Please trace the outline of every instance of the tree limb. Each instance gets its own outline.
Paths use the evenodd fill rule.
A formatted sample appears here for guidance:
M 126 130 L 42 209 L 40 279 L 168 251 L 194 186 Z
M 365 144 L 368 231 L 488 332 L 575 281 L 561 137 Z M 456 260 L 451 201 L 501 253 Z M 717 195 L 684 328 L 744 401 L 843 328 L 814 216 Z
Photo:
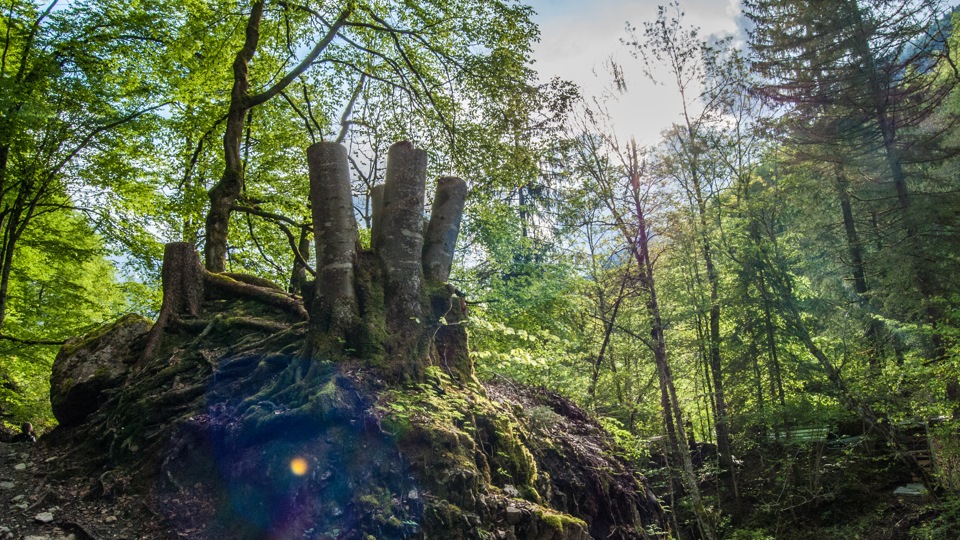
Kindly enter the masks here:
M 271 87 L 261 93 L 249 97 L 246 101 L 246 106 L 251 108 L 261 104 L 267 101 L 284 89 L 306 70 L 337 35 L 344 24 L 347 18 L 352 12 L 352 8 L 347 8 L 330 27 L 327 33 L 314 47 L 300 63 L 296 66 L 285 76 Z
M 19 338 L 3 334 L 0 334 L 0 340 L 9 341 L 25 345 L 38 346 L 36 345 L 43 346 L 61 345 L 65 344 L 67 340 L 32 340 Z
M 346 136 L 350 122 L 348 122 L 349 117 L 352 113 L 353 109 L 366 81 L 366 73 L 362 73 L 360 78 L 351 96 L 351 98 L 341 117 L 341 129 L 336 140 L 337 143 L 342 143 Z

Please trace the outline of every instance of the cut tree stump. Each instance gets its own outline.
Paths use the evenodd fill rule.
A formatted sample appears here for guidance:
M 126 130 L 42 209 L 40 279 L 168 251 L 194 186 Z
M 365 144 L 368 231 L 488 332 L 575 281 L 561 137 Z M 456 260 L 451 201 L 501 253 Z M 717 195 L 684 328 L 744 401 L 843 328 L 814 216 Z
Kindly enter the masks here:
M 343 337 L 357 321 L 357 310 L 354 282 L 358 233 L 354 212 L 349 174 L 349 165 L 346 148 L 339 143 L 321 142 L 311 145 L 307 150 L 308 165 L 310 172 L 310 194 L 316 243 L 317 275 L 313 301 L 310 308 L 311 326 L 315 332 Z
M 423 216 L 427 155 L 425 151 L 414 147 L 412 143 L 404 141 L 391 146 L 388 153 L 384 187 L 381 226 L 377 240 L 377 250 L 383 273 L 387 325 L 393 331 L 406 331 L 410 326 L 410 321 L 418 321 L 423 317 L 421 295 L 423 278 L 422 261 L 423 237 Z
M 204 271 L 200 263 L 198 252 L 192 243 L 182 242 L 166 243 L 161 273 L 163 296 L 161 308 L 157 320 L 149 332 L 142 356 L 143 361 L 148 361 L 155 353 L 166 327 L 172 322 L 177 321 L 185 317 L 195 317 L 199 314 L 204 295 Z
M 467 189 L 467 185 L 462 179 L 454 177 L 441 177 L 438 181 L 429 223 L 426 234 L 422 260 L 425 277 L 428 281 L 443 283 L 448 281 L 453 260 L 455 247 L 462 219 Z

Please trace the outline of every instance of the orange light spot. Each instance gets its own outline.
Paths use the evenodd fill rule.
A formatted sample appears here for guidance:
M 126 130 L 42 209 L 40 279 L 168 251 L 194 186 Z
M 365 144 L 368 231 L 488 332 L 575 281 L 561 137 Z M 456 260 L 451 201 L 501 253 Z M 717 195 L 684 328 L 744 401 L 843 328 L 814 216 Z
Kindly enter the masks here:
M 307 473 L 309 468 L 308 464 L 306 460 L 300 457 L 297 457 L 291 460 L 290 465 L 291 472 L 295 475 L 302 476 Z

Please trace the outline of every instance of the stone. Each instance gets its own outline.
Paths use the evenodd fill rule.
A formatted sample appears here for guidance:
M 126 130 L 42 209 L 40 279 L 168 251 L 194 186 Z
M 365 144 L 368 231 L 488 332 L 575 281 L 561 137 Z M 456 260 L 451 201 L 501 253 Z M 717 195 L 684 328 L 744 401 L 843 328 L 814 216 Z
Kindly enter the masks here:
M 15 483 L 7 481 L 2 481 L 4 482 L 0 482 L 0 489 L 6 490 L 11 489 L 12 489 L 16 486 Z
M 916 483 L 913 483 L 898 487 L 894 490 L 894 495 L 919 496 L 923 496 L 927 494 L 927 490 L 922 484 Z
M 19 463 L 14 466 L 14 470 L 19 471 L 27 470 L 26 469 L 28 464 L 24 463 Z
M 52 369 L 50 398 L 54 414 L 61 426 L 73 426 L 82 424 L 89 415 L 96 411 L 105 399 L 105 391 L 119 386 L 125 379 L 131 365 L 139 356 L 139 349 L 151 326 L 148 320 L 138 315 L 130 314 L 81 338 L 68 341 L 58 353 Z
M 34 517 L 34 520 L 40 523 L 48 524 L 54 522 L 54 515 L 50 512 L 41 512 Z
M 117 517 L 112 515 L 108 516 L 104 519 L 105 524 L 106 523 L 113 523 L 117 521 Z

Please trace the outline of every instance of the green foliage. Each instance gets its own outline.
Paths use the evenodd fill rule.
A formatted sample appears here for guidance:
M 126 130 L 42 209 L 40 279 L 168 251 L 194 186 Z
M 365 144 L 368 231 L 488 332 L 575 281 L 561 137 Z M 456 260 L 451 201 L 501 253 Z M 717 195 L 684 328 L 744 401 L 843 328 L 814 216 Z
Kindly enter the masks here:
M 911 537 L 920 540 L 945 540 L 955 538 L 960 534 L 960 498 L 952 496 L 943 500 L 940 504 L 933 508 L 936 513 L 936 517 L 930 521 L 925 523 L 910 530 Z
M 136 292 L 140 306 L 156 310 L 156 304 L 146 302 L 151 295 L 143 295 L 143 285 L 117 282 L 113 267 L 106 259 L 102 241 L 77 213 L 62 213 L 38 217 L 22 239 L 16 258 L 8 293 L 11 302 L 3 328 L 5 334 L 23 341 L 0 340 L 0 353 L 5 359 L 0 368 L 0 410 L 5 416 L 4 421 L 14 425 L 27 420 L 44 430 L 54 425 L 49 400 L 49 382 L 51 366 L 60 346 L 32 344 L 36 342 L 55 343 L 84 333 L 129 311 L 135 306 L 129 293 Z

